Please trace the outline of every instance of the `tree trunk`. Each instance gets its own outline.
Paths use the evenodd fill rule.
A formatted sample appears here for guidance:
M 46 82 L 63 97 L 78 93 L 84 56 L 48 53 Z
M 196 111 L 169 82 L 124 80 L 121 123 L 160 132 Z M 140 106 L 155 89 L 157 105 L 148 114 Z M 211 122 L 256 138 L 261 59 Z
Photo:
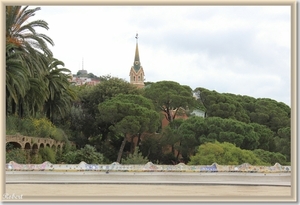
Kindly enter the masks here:
M 6 112 L 6 116 L 8 116 L 8 98 L 6 96 L 6 110 L 5 108 Z
M 173 155 L 174 157 L 175 155 L 175 151 L 173 143 L 171 146 L 171 151 Z
M 13 99 L 11 103 L 12 103 L 12 114 L 16 114 L 16 103 L 14 101 Z
M 24 112 L 23 104 L 24 103 L 20 102 L 18 108 L 18 116 L 21 118 L 23 118 Z
M 137 146 L 140 146 L 141 140 L 141 133 L 139 133 L 138 136 Z
M 181 151 L 177 150 L 177 154 L 176 158 L 177 162 L 180 160 L 178 160 L 180 153 L 180 152 Z M 179 148 L 181 146 L 181 142 L 179 142 Z
M 168 109 L 167 108 L 168 112 L 168 116 L 169 122 L 172 122 L 173 120 L 172 114 L 171 113 L 172 111 Z
M 124 134 L 124 138 L 121 145 L 118 153 L 117 162 L 120 163 L 123 152 L 127 139 L 126 138 L 126 134 Z
M 134 137 L 136 136 L 132 135 L 131 137 L 131 141 L 130 144 L 131 142 L 130 147 L 130 153 L 133 154 L 134 152 L 134 146 L 135 148 L 134 143 Z

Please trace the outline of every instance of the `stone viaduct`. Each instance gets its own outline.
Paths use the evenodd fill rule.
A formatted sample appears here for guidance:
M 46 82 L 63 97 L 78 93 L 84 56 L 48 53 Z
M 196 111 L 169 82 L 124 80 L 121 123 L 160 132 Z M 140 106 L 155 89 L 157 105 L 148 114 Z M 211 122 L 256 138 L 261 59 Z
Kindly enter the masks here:
M 65 143 L 61 141 L 57 141 L 49 138 L 41 138 L 25 136 L 18 134 L 16 135 L 6 135 L 6 144 L 9 143 L 13 145 L 13 147 L 18 148 L 20 148 L 26 150 L 33 150 L 35 151 L 46 146 L 51 148 L 55 150 L 55 151 L 59 150 L 63 151 L 62 150 L 64 144 Z

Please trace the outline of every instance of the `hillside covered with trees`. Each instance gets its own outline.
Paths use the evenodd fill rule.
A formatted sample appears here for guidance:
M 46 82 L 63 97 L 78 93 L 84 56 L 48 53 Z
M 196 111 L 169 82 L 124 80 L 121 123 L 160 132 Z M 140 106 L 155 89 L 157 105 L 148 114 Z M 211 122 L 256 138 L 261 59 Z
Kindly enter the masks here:
M 56 152 L 50 148 L 41 148 L 38 153 L 30 152 L 15 148 L 7 142 L 6 149 L 6 161 L 14 160 L 19 163 L 41 163 L 46 160 L 55 163 L 78 163 L 82 161 L 89 163 L 106 163 L 119 162 L 130 163 L 150 161 L 154 163 L 165 164 L 176 164 L 180 162 L 188 164 L 233 164 L 250 163 L 254 165 L 271 165 L 277 162 L 283 165 L 291 164 L 291 109 L 287 104 L 266 98 L 256 98 L 228 93 L 220 93 L 200 87 L 193 90 L 188 86 L 171 81 L 147 82 L 145 88 L 139 89 L 125 80 L 111 76 L 99 76 L 102 82 L 94 86 L 76 86 L 69 83 L 70 70 L 64 67 L 64 63 L 60 60 L 56 59 L 48 46 L 54 44 L 50 37 L 36 32 L 34 28 L 39 27 L 48 29 L 48 24 L 44 20 L 29 22 L 30 18 L 41 8 L 31 9 L 27 7 L 6 6 L 6 135 L 13 135 L 19 133 L 26 136 L 50 138 L 66 142 L 62 152 Z M 196 109 L 205 113 L 204 117 L 193 114 Z M 169 123 L 165 126 L 161 126 L 164 119 Z

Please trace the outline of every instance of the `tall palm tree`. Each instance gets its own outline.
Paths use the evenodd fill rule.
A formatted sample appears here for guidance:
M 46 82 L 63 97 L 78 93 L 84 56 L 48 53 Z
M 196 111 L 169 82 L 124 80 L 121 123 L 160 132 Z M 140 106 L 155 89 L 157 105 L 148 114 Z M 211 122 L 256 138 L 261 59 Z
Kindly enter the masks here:
M 7 6 L 6 10 L 6 85 L 7 99 L 11 99 L 12 107 L 18 105 L 21 116 L 24 109 L 24 105 L 30 105 L 32 102 L 32 97 L 36 97 L 34 101 L 40 101 L 47 98 L 47 92 L 43 92 L 43 89 L 38 93 L 39 88 L 45 87 L 42 81 L 42 77 L 48 72 L 46 63 L 48 58 L 52 57 L 52 53 L 47 44 L 54 45 L 53 41 L 48 36 L 36 32 L 35 28 L 43 28 L 48 29 L 48 23 L 42 20 L 28 21 L 30 17 L 34 16 L 36 11 L 40 10 L 40 7 L 32 9 L 28 9 L 28 6 L 23 7 L 19 6 Z M 40 107 L 41 102 L 33 104 L 34 107 Z M 35 90 L 38 95 L 33 93 Z M 13 113 L 17 110 L 13 109 Z
M 66 68 L 59 68 L 59 66 L 64 66 L 63 62 L 57 59 L 53 58 L 48 62 L 48 73 L 44 79 L 48 87 L 49 95 L 44 108 L 47 117 L 53 122 L 55 117 L 59 116 L 61 117 L 65 116 L 67 112 L 71 107 L 72 102 L 75 98 L 75 91 L 71 88 L 71 84 L 68 79 L 71 77 L 67 74 L 71 71 Z
M 31 22 L 27 22 L 30 17 L 34 16 L 36 11 L 40 10 L 40 6 L 34 9 L 28 9 L 27 10 L 28 6 L 23 7 L 19 6 L 6 6 L 6 41 L 14 44 L 20 49 L 25 51 L 28 53 L 42 52 L 49 56 L 49 55 L 53 55 L 51 51 L 48 47 L 46 42 L 52 45 L 54 45 L 53 41 L 47 36 L 43 34 L 37 33 L 35 30 L 36 27 L 40 27 L 44 28 L 48 30 L 49 28 L 47 22 L 40 20 L 36 20 Z
M 15 107 L 18 103 L 20 97 L 24 97 L 29 86 L 28 83 L 28 73 L 26 69 L 24 69 L 24 65 L 23 62 L 20 57 L 20 54 L 16 49 L 15 52 L 6 52 L 6 113 L 8 112 L 8 103 L 11 102 L 12 106 L 12 112 L 16 111 L 15 110 Z M 9 44 L 6 44 L 6 51 L 7 51 L 11 50 L 15 48 L 15 45 L 11 43 L 7 43 Z

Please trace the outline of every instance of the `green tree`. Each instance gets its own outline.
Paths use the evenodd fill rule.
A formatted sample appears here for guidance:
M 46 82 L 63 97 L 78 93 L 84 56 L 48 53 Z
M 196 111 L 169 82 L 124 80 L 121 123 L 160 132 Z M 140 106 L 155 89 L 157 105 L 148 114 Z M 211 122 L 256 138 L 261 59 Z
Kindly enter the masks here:
M 189 160 L 190 155 L 194 154 L 195 149 L 198 143 L 196 138 L 194 134 L 191 134 L 193 128 L 191 127 L 189 123 L 185 123 L 185 120 L 181 119 L 176 119 L 169 123 L 169 125 L 163 130 L 162 134 L 163 138 L 162 139 L 162 143 L 166 148 L 171 147 L 171 152 L 175 157 L 175 161 L 177 162 L 181 161 L 188 162 Z
M 158 113 L 154 109 L 151 101 L 144 97 L 140 95 L 120 94 L 113 98 L 100 103 L 98 107 L 99 111 L 99 115 L 97 117 L 97 121 L 101 123 L 108 123 L 112 125 L 109 127 L 110 133 L 117 136 L 121 136 L 123 140 L 118 153 L 117 162 L 121 163 L 120 162 L 125 144 L 127 140 L 127 136 L 131 137 L 140 133 L 149 132 L 154 132 L 157 128 L 160 122 L 159 120 L 160 118 Z
M 286 105 L 285 108 L 282 104 L 270 99 L 267 99 L 263 98 L 261 99 L 257 99 L 255 103 L 254 104 L 254 112 L 251 112 L 250 115 L 251 121 L 260 124 L 268 126 L 272 131 L 276 132 L 281 128 L 290 126 L 290 112 L 287 112 L 288 109 Z
M 70 70 L 63 68 L 59 68 L 59 66 L 64 66 L 63 62 L 57 59 L 53 58 L 48 62 L 48 73 L 44 77 L 44 81 L 46 82 L 47 88 L 49 94 L 44 106 L 44 109 L 47 117 L 53 122 L 56 116 L 56 119 L 59 115 L 62 119 L 62 117 L 66 116 L 70 109 L 72 102 L 76 98 L 76 94 L 68 80 L 70 76 L 69 77 Z
M 195 156 L 191 156 L 191 161 L 188 163 L 191 165 L 210 165 L 214 163 L 216 163 L 222 165 L 239 165 L 244 163 L 248 163 L 252 165 L 266 165 L 266 163 L 260 160 L 252 151 L 246 150 L 241 149 L 230 143 L 226 142 L 220 143 L 216 141 L 216 142 L 212 143 L 208 142 L 199 146 L 198 151 Z
M 236 100 L 233 96 L 225 94 L 221 94 L 215 91 L 210 91 L 204 88 L 199 87 L 194 90 L 194 91 L 199 100 L 205 108 L 206 112 L 206 116 L 213 117 L 217 117 L 233 119 L 244 122 L 248 123 L 250 120 L 249 116 L 246 114 L 245 110 L 241 104 L 241 103 Z
M 185 120 L 182 126 L 185 127 L 181 134 L 186 137 L 187 140 L 189 137 L 192 143 L 194 140 L 195 147 L 206 142 L 212 142 L 216 140 L 220 142 L 230 142 L 243 149 L 247 149 L 252 150 L 257 148 L 259 144 L 259 136 L 251 125 L 232 119 L 223 119 L 219 117 L 212 117 L 204 118 L 195 116 Z
M 162 139 L 162 134 L 157 134 L 153 133 L 155 134 L 151 134 L 144 136 L 143 140 L 141 143 L 140 150 L 143 156 L 147 157 L 150 160 L 148 161 L 154 162 L 158 164 L 162 162 L 163 152 L 163 147 L 164 145 L 165 147 L 166 141 Z
M 109 123 L 111 122 L 97 121 L 96 118 L 100 113 L 98 106 L 99 104 L 104 102 L 120 94 L 138 94 L 141 92 L 137 88 L 129 83 L 122 79 L 109 76 L 101 76 L 101 83 L 96 85 L 91 88 L 86 88 L 79 92 L 78 95 L 80 101 L 77 106 L 82 110 L 83 119 L 82 126 L 82 137 L 84 137 L 86 142 L 87 138 L 91 139 L 100 136 L 101 143 L 102 142 L 106 141 L 109 133 L 110 132 L 109 127 L 113 124 Z M 101 150 L 101 144 L 97 143 L 96 145 L 98 150 Z
M 271 152 L 261 149 L 255 149 L 257 150 L 253 150 L 253 153 L 261 160 L 266 163 L 270 164 L 271 165 L 275 165 L 273 164 L 278 163 L 282 165 L 287 165 L 286 158 L 283 154 L 279 153 Z
M 259 144 L 257 148 L 260 149 L 266 150 L 267 151 L 271 151 L 275 149 L 274 140 L 274 132 L 270 130 L 267 126 L 258 124 L 256 123 L 250 123 L 250 124 L 254 129 L 254 131 L 258 134 L 259 138 Z
M 6 114 L 7 116 L 10 109 L 9 108 L 9 104 L 12 104 L 14 106 L 18 104 L 19 102 L 19 98 L 23 98 L 24 97 L 29 86 L 28 77 L 28 71 L 24 68 L 23 63 L 24 63 L 20 57 L 21 53 L 21 52 L 17 50 L 17 46 L 11 43 L 7 43 L 6 46 Z M 14 109 L 11 111 L 13 112 L 16 110 Z M 11 51 L 16 50 L 15 52 Z
M 195 98 L 193 96 L 192 89 L 188 86 L 184 85 L 180 85 L 179 83 L 171 81 L 161 81 L 154 83 L 148 85 L 150 86 L 145 88 L 145 97 L 151 99 L 156 107 L 156 109 L 163 112 L 167 121 L 171 122 L 175 119 L 177 115 L 180 115 L 180 108 L 187 110 L 192 109 L 196 104 Z
M 274 140 L 276 148 L 275 147 L 275 152 L 278 152 L 282 154 L 286 157 L 287 161 L 289 161 L 290 163 L 291 157 L 291 132 L 290 127 L 279 128 L 277 135 L 279 135 L 275 137 Z

